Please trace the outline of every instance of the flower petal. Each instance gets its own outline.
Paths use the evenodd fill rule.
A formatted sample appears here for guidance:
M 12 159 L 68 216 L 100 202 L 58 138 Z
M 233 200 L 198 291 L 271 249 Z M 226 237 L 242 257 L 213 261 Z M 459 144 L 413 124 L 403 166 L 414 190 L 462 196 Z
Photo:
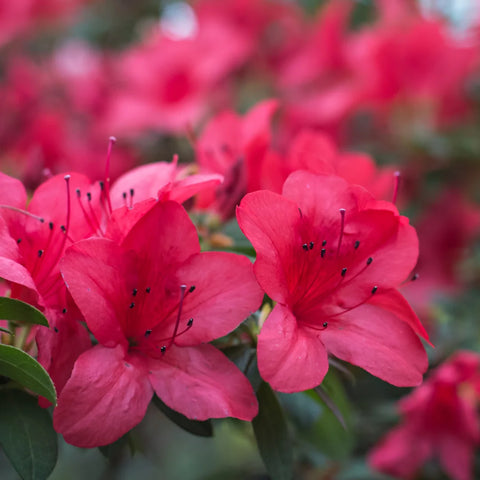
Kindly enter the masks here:
M 320 336 L 322 332 L 304 328 L 300 328 L 293 313 L 282 305 L 277 304 L 266 320 L 258 337 L 258 365 L 261 376 L 276 390 L 288 393 L 302 391 L 320 385 L 328 369 L 328 362 L 327 353 Z
M 177 271 L 176 276 L 179 285 L 195 286 L 194 292 L 188 292 L 182 308 L 182 320 L 186 324 L 189 318 L 193 318 L 193 326 L 186 332 L 175 339 L 176 345 L 196 345 L 200 343 L 206 343 L 229 333 L 259 307 L 263 298 L 263 294 L 253 274 L 253 267 L 249 259 L 243 256 L 225 252 L 204 252 L 193 256 Z M 178 312 L 174 311 L 169 322 L 164 322 L 169 330 L 167 333 L 163 328 L 153 332 L 151 336 L 154 340 L 156 335 L 164 337 L 172 332 L 175 320 Z
M 140 422 L 144 416 L 153 394 L 145 366 L 135 357 L 126 357 L 120 345 L 113 349 L 97 346 L 80 355 L 75 365 L 71 376 L 60 395 L 57 407 L 54 411 L 54 428 L 63 435 L 67 442 L 78 447 L 88 448 L 110 444 L 126 433 Z
M 301 218 L 298 208 L 294 203 L 277 194 L 266 191 L 258 191 L 245 196 L 237 210 L 237 219 L 240 227 L 252 244 L 257 253 L 257 258 L 254 268 L 255 274 L 259 283 L 268 295 L 275 300 L 286 304 L 289 297 L 289 284 L 292 291 L 300 275 L 299 263 L 294 252 L 303 253 L 299 226 Z
M 202 420 L 213 418 L 233 417 L 249 421 L 257 414 L 258 407 L 254 392 L 248 380 L 227 357 L 211 345 L 203 345 L 195 347 L 171 347 L 160 360 L 150 359 L 149 368 L 150 372 L 149 379 L 155 391 L 165 404 L 191 419 Z
M 135 257 L 131 252 L 127 252 L 110 240 L 97 238 L 94 238 L 78 242 L 67 250 L 64 257 L 60 263 L 60 268 L 66 284 L 76 304 L 84 316 L 89 328 L 100 343 L 110 348 L 120 343 L 126 348 L 127 321 L 132 289 L 137 284 L 136 277 Z
M 411 327 L 404 321 L 396 316 L 393 312 L 374 305 L 365 304 L 339 316 L 332 318 L 325 318 L 328 322 L 328 326 L 322 333 L 322 339 L 328 351 L 340 359 L 361 367 L 370 373 L 396 386 L 414 386 L 419 385 L 428 366 L 428 361 L 426 353 L 421 342 Z

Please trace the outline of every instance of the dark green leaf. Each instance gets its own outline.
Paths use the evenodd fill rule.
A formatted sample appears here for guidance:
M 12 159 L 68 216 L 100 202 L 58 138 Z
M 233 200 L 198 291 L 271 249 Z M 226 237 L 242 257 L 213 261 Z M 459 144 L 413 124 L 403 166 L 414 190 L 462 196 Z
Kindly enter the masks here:
M 56 393 L 54 385 L 46 370 L 32 357 L 18 348 L 12 346 L 0 344 L 0 375 L 10 378 L 26 388 L 48 399 L 52 404 L 56 405 Z
M 124 448 L 128 446 L 132 447 L 132 443 L 130 437 L 130 432 L 127 433 L 114 442 L 108 445 L 102 446 L 99 447 L 99 450 L 102 454 L 106 458 L 111 460 L 120 455 Z M 133 448 L 131 450 L 132 456 L 134 453 Z
M 205 421 L 191 420 L 167 406 L 157 395 L 154 395 L 153 400 L 154 405 L 166 415 L 172 421 L 181 428 L 195 435 L 205 437 L 209 437 L 213 436 L 213 430 L 211 422 L 209 420 Z
M 354 446 L 354 437 L 350 425 L 351 409 L 349 401 L 342 384 L 339 380 L 334 371 L 330 369 L 322 384 L 322 392 L 326 394 L 321 398 L 314 390 L 306 392 L 323 407 L 322 413 L 309 432 L 305 433 L 306 438 L 313 444 L 317 446 L 322 452 L 333 459 L 340 460 L 347 458 Z M 345 425 L 345 429 L 339 420 L 338 416 L 341 416 Z M 324 401 L 328 398 L 327 403 Z
M 6 297 L 0 297 L 0 318 L 4 320 L 11 320 L 25 323 L 42 325 L 48 327 L 48 322 L 44 315 L 39 310 L 27 303 L 14 299 Z
M 57 459 L 57 435 L 53 428 L 52 420 L 48 411 L 39 407 L 35 398 L 19 390 L 0 391 L 0 443 L 7 456 L 15 469 L 23 480 L 46 480 L 55 466 Z
M 264 382 L 260 385 L 257 394 L 259 405 L 259 412 L 252 422 L 253 427 L 260 453 L 269 474 L 273 480 L 291 480 L 293 477 L 293 456 L 292 443 L 284 413 L 274 393 L 268 384 Z

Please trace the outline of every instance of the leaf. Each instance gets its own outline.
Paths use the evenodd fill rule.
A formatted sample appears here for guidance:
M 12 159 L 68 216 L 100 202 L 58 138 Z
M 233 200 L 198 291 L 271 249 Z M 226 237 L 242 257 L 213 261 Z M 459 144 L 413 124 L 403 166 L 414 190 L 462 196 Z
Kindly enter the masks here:
M 129 446 L 131 451 L 132 457 L 134 453 L 133 443 L 130 437 L 130 432 L 127 433 L 111 444 L 98 447 L 100 451 L 104 457 L 110 460 L 114 459 L 120 455 L 126 446 Z
M 342 384 L 339 380 L 334 371 L 330 369 L 321 386 L 321 390 L 323 397 L 319 397 L 318 392 L 313 390 L 306 392 L 309 395 L 323 407 L 322 413 L 310 430 L 304 433 L 307 440 L 318 448 L 329 457 L 336 460 L 342 460 L 348 457 L 354 446 L 354 437 L 350 427 L 351 409 L 349 401 Z M 339 421 L 339 416 L 342 418 L 346 428 Z
M 335 403 L 330 397 L 326 390 L 320 385 L 316 387 L 315 386 L 314 390 L 325 404 L 327 406 L 337 419 L 345 430 L 347 429 L 346 423 L 341 412 L 338 407 Z
M 253 427 L 260 453 L 269 474 L 273 480 L 291 480 L 293 477 L 293 454 L 292 443 L 284 413 L 274 393 L 268 384 L 263 382 L 258 389 L 257 396 L 259 404 L 259 412 L 252 422 Z
M 53 428 L 52 420 L 48 411 L 40 407 L 35 398 L 19 390 L 0 391 L 0 444 L 15 469 L 23 480 L 46 480 L 55 466 L 57 459 L 57 435 Z
M 7 377 L 17 382 L 24 387 L 48 399 L 52 404 L 56 405 L 56 391 L 53 382 L 44 368 L 32 357 L 18 348 L 12 346 L 0 344 L 0 375 Z
M 195 435 L 205 437 L 213 437 L 213 429 L 210 420 L 203 421 L 193 420 L 189 419 L 183 415 L 167 406 L 157 395 L 154 395 L 153 400 L 154 405 L 179 427 Z
M 11 320 L 24 323 L 43 325 L 47 327 L 49 326 L 48 322 L 44 315 L 37 309 L 29 304 L 19 300 L 6 297 L 0 297 L 0 318 L 4 320 Z

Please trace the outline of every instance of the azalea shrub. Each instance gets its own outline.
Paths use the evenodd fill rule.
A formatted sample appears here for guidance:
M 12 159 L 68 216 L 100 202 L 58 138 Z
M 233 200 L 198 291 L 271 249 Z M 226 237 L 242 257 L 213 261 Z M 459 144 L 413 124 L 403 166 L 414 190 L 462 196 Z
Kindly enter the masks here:
M 480 475 L 480 329 L 478 325 L 480 270 L 480 221 L 478 120 L 480 116 L 480 8 L 472 1 L 461 16 L 453 7 L 435 8 L 430 2 L 394 0 L 357 1 L 205 0 L 158 2 L 19 0 L 0 7 L 0 89 L 3 98 L 0 129 L 0 435 L 2 479 L 122 478 L 243 479 L 435 479 L 472 480 Z

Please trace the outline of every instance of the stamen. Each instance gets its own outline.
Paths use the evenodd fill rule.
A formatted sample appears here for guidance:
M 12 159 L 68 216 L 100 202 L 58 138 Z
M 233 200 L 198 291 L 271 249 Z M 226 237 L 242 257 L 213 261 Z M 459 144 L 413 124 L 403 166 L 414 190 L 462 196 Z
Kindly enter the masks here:
M 132 292 L 132 296 L 136 296 L 138 291 L 137 288 L 134 288 Z
M 147 292 L 145 293 L 150 293 L 151 291 L 151 287 L 147 287 L 145 291 Z
M 134 190 L 132 187 L 129 191 L 130 195 L 130 203 L 129 208 L 133 208 L 133 204 Z
M 164 353 L 165 355 L 166 349 L 167 347 L 164 345 L 160 348 L 160 350 L 163 356 Z
M 343 269 L 342 267 L 341 276 L 344 277 L 345 277 L 345 276 L 347 272 L 347 268 L 345 266 Z
M 322 243 L 322 247 L 325 247 L 327 243 L 327 240 L 323 240 Z
M 360 245 L 360 241 L 357 240 L 356 242 L 355 240 L 354 249 L 358 249 Z
M 396 202 L 399 188 L 400 178 L 401 174 L 400 171 L 395 171 L 394 174 L 394 189 L 392 197 L 392 203 L 395 204 Z
M 168 347 L 170 347 L 173 343 L 177 334 L 179 326 L 182 309 L 183 305 L 183 301 L 185 296 L 185 293 L 187 286 L 183 284 L 184 285 L 180 285 L 180 299 L 178 309 L 177 317 L 172 337 L 171 338 Z
M 135 303 L 133 301 L 129 306 L 130 309 L 133 309 L 135 307 Z
M 67 309 L 65 308 L 63 308 L 62 313 L 65 314 L 67 313 Z
M 8 205 L 0 205 L 0 208 L 11 210 L 23 214 L 39 221 L 44 224 L 45 219 L 41 217 L 31 213 L 25 210 L 20 209 L 16 207 Z
M 189 293 L 192 293 L 196 288 L 195 284 L 194 286 L 193 284 L 189 289 Z
M 376 293 L 378 289 L 378 286 L 374 286 L 372 289 L 372 292 L 371 290 L 372 295 Z
M 304 243 L 302 246 L 303 250 L 308 251 L 308 247 L 307 243 Z
M 147 337 L 152 333 L 152 329 L 147 329 L 145 332 L 144 336 Z
M 373 258 L 371 257 L 369 257 L 366 262 L 367 267 L 369 265 L 373 262 Z
M 312 250 L 314 246 L 314 242 L 312 241 L 310 242 L 309 243 L 309 249 Z
M 109 192 L 110 180 L 110 175 L 109 177 L 110 169 L 110 162 L 113 146 L 117 141 L 115 137 L 111 136 L 110 135 L 109 140 L 106 162 L 105 179 L 105 195 L 110 214 L 112 213 L 112 208 L 110 196 Z
M 20 244 L 22 240 L 23 239 L 19 238 L 17 240 L 17 244 Z
M 419 274 L 417 273 L 416 273 L 412 276 L 411 281 L 414 281 L 418 279 L 419 278 Z
M 127 202 L 127 193 L 125 192 L 123 192 L 122 195 L 124 201 L 125 207 L 128 207 Z
M 324 258 L 326 251 L 325 247 L 324 249 L 323 247 L 321 250 L 321 258 Z
M 337 254 L 336 252 L 337 258 L 339 254 L 342 241 L 344 232 L 345 220 L 345 216 L 346 210 L 343 208 L 339 209 L 339 210 L 341 217 L 341 229 L 338 243 L 337 250 Z
M 300 213 L 300 218 L 303 218 L 303 214 L 300 208 L 298 206 L 299 215 Z

